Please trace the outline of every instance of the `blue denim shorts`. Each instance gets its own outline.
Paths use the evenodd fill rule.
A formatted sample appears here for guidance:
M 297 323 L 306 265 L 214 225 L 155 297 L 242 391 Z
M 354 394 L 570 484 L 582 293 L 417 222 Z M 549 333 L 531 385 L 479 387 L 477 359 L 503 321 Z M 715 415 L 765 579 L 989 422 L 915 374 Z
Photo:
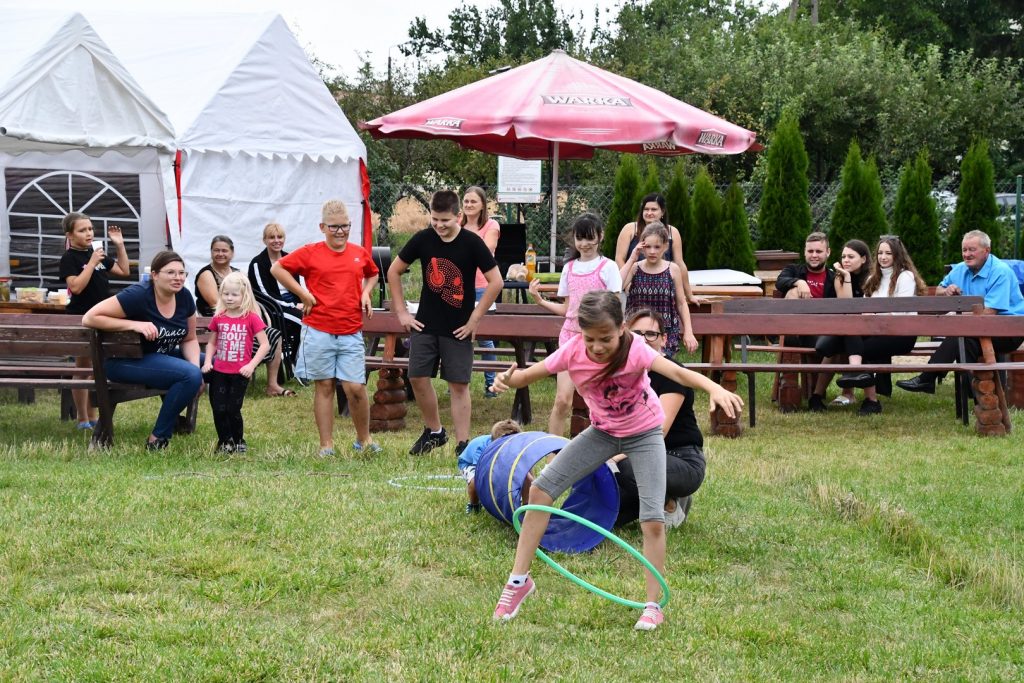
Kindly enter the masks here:
M 336 379 L 365 385 L 366 380 L 364 339 L 361 332 L 347 335 L 335 335 L 304 325 L 302 329 L 301 341 L 295 367 L 295 375 L 305 381 Z

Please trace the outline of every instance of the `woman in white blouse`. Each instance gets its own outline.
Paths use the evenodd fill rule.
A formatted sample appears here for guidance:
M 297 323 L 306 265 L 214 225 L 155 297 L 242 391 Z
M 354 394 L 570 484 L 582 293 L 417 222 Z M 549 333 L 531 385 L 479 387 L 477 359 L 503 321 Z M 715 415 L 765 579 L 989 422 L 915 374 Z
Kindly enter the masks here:
M 898 236 L 883 234 L 876 249 L 876 257 L 870 274 L 863 285 L 864 297 L 889 297 L 916 296 L 924 294 L 926 287 L 911 258 Z M 886 336 L 846 337 L 846 347 L 851 366 L 863 363 L 889 363 L 893 356 L 908 354 L 913 348 L 917 338 L 910 336 L 900 337 Z M 837 382 L 842 388 L 863 387 L 865 399 L 859 410 L 860 415 L 877 414 L 883 412 L 877 394 L 891 395 L 891 375 L 876 375 L 864 372 L 847 372 Z

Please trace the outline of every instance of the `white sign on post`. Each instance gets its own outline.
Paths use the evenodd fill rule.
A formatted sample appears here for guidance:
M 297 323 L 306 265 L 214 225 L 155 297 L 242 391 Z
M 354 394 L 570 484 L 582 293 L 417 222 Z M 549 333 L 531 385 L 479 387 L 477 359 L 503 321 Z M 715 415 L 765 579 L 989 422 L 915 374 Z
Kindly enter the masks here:
M 541 160 L 524 160 L 508 157 L 498 157 L 498 178 L 497 201 L 503 203 L 541 203 Z

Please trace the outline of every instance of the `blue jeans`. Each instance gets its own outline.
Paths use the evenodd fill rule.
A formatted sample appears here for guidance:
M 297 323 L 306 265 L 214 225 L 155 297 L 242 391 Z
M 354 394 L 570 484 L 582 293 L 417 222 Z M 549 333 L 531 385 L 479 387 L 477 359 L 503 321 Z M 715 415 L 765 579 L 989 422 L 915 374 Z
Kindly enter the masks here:
M 492 372 L 485 372 L 485 390 L 489 390 L 495 379 L 496 373 Z M 481 340 L 477 343 L 482 347 L 487 348 L 495 348 L 495 344 L 493 340 Z M 475 288 L 475 300 L 479 302 L 486 288 Z M 482 360 L 497 360 L 496 354 L 482 354 Z
M 198 393 L 202 383 L 202 375 L 199 367 L 184 359 L 178 350 L 173 354 L 149 353 L 138 359 L 113 358 L 106 361 L 104 367 L 110 381 L 125 383 L 141 384 L 151 388 L 167 390 L 152 433 L 157 438 L 169 439 L 173 436 L 178 415 L 188 406 Z

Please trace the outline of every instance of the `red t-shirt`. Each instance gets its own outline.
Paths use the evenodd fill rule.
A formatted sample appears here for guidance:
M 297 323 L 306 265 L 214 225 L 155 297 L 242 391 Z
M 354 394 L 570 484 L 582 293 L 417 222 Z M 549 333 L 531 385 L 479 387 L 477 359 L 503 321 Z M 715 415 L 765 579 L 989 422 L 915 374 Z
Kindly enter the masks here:
M 342 252 L 334 252 L 323 242 L 303 246 L 277 262 L 293 276 L 303 276 L 307 290 L 316 298 L 316 304 L 311 311 L 304 313 L 303 323 L 317 330 L 332 334 L 354 334 L 362 329 L 361 293 L 364 279 L 377 275 L 379 271 L 368 252 L 359 245 L 349 242 Z
M 806 279 L 812 298 L 824 298 L 825 286 L 826 278 L 828 274 L 827 270 L 823 269 L 822 271 L 817 273 L 808 271 L 806 275 Z

